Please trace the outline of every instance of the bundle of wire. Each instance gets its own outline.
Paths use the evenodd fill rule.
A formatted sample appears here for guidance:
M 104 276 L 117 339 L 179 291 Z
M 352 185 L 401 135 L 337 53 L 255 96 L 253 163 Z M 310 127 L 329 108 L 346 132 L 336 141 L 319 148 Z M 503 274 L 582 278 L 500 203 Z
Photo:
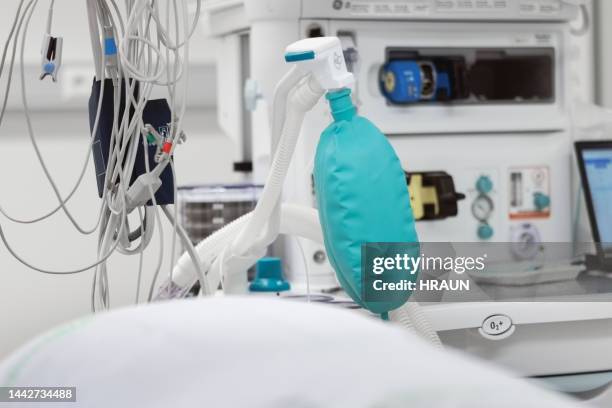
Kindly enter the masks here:
M 11 254 L 23 264 L 39 272 L 57 275 L 74 274 L 93 270 L 91 305 L 93 311 L 110 307 L 110 292 L 107 267 L 107 262 L 114 252 L 140 256 L 135 300 L 139 302 L 142 283 L 143 254 L 153 237 L 156 223 L 159 230 L 159 248 L 156 270 L 148 291 L 148 300 L 152 299 L 154 289 L 163 264 L 164 246 L 159 207 L 173 226 L 171 257 L 174 255 L 178 237 L 188 252 L 200 277 L 200 282 L 204 282 L 201 264 L 187 234 L 177 222 L 177 208 L 157 205 L 155 194 L 160 182 L 159 176 L 167 166 L 171 166 L 174 174 L 172 156 L 183 135 L 182 127 L 189 81 L 189 41 L 195 30 L 200 14 L 201 0 L 198 0 L 194 18 L 189 18 L 187 0 L 169 0 L 163 3 L 164 9 L 160 10 L 159 0 L 126 0 L 122 8 L 113 0 L 87 0 L 88 17 L 94 60 L 96 79 L 101 86 L 89 147 L 76 183 L 66 196 L 62 196 L 46 164 L 35 137 L 27 97 L 24 67 L 24 51 L 31 18 L 40 0 L 20 0 L 2 55 L 0 66 L 0 77 L 6 78 L 6 87 L 0 115 L 0 126 L 3 121 L 11 86 L 17 50 L 19 44 L 22 101 L 30 140 L 48 182 L 58 201 L 58 205 L 44 214 L 31 219 L 21 219 L 11 216 L 0 205 L 0 212 L 10 221 L 23 224 L 30 224 L 44 221 L 61 210 L 78 232 L 85 235 L 98 234 L 97 259 L 87 265 L 69 270 L 49 270 L 26 261 L 10 244 L 0 223 L 0 237 Z M 114 105 L 112 129 L 101 204 L 95 225 L 87 228 L 80 225 L 66 205 L 81 185 L 88 166 L 95 135 L 98 130 L 106 79 L 112 80 Z M 155 87 L 161 88 L 166 91 L 172 119 L 164 139 L 171 148 L 150 168 L 146 136 L 148 129 L 142 118 L 142 113 Z M 146 173 L 142 174 L 131 183 L 137 152 L 140 145 L 144 147 Z M 137 215 L 138 227 L 130 231 L 128 217 Z M 54 4 L 51 0 L 46 31 L 50 31 Z M 169 274 L 171 279 L 174 260 L 171 258 Z M 174 195 L 176 201 L 176 181 Z

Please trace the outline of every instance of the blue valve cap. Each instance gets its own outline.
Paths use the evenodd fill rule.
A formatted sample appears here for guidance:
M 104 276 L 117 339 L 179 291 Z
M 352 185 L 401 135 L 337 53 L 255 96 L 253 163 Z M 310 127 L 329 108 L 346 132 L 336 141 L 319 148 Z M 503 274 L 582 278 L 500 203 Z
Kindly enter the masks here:
M 537 210 L 538 211 L 542 211 L 544 210 L 550 206 L 550 198 L 549 196 L 545 194 L 540 192 L 536 192 L 535 194 L 534 192 L 534 205 Z
M 282 266 L 280 258 L 268 257 L 259 260 L 256 265 L 256 276 L 249 286 L 249 290 L 255 292 L 275 292 L 288 291 L 290 288 L 290 284 L 283 279 L 282 270 Z
M 490 225 L 486 224 L 481 224 L 478 228 L 477 230 L 477 234 L 480 240 L 488 240 L 492 238 L 494 232 L 492 227 Z
M 479 192 L 483 194 L 487 194 L 491 192 L 493 188 L 493 183 L 490 177 L 483 175 L 484 176 L 480 176 L 476 182 L 476 188 Z

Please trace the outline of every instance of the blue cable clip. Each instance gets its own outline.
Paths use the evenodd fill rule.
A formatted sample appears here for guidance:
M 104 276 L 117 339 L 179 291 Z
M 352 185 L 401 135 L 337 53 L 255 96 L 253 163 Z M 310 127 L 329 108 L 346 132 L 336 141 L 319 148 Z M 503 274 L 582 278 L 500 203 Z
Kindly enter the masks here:
M 108 56 L 113 56 L 117 54 L 117 48 L 116 43 L 113 37 L 107 37 L 109 38 L 105 38 L 104 42 L 105 48 L 105 55 Z

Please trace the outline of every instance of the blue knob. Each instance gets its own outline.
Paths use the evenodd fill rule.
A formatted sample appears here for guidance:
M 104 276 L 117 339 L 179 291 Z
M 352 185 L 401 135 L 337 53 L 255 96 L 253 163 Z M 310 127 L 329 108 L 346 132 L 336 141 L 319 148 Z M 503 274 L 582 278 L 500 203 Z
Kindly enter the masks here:
M 267 257 L 259 260 L 256 265 L 256 276 L 249 286 L 250 291 L 257 292 L 278 292 L 290 290 L 290 284 L 283 279 L 281 261 L 279 258 Z
M 534 204 L 535 208 L 539 211 L 543 211 L 545 209 L 550 206 L 550 197 L 547 195 L 540 192 L 536 192 L 535 194 L 534 192 Z
M 484 176 L 480 176 L 476 182 L 476 188 L 480 193 L 485 194 L 489 193 L 492 191 L 493 187 L 493 183 L 489 176 L 482 175 Z
M 486 224 L 480 224 L 477 230 L 477 233 L 478 237 L 482 240 L 488 240 L 492 238 L 494 232 L 492 227 L 490 225 Z

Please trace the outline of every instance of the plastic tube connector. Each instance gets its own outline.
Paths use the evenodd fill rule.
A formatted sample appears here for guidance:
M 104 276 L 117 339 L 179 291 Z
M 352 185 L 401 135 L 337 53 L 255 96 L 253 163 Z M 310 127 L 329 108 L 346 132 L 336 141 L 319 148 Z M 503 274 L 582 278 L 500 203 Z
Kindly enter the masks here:
M 356 113 L 356 109 L 352 101 L 351 96 L 351 90 L 347 88 L 339 90 L 326 93 L 326 98 L 329 102 L 330 107 L 332 115 L 335 121 L 346 120 L 350 120 Z
M 350 87 L 354 82 L 354 77 L 347 69 L 340 40 L 336 37 L 319 37 L 304 39 L 293 43 L 286 48 L 285 53 L 285 61 L 289 63 L 297 65 L 303 73 L 311 73 L 317 80 L 323 89 L 328 90 L 338 89 Z

